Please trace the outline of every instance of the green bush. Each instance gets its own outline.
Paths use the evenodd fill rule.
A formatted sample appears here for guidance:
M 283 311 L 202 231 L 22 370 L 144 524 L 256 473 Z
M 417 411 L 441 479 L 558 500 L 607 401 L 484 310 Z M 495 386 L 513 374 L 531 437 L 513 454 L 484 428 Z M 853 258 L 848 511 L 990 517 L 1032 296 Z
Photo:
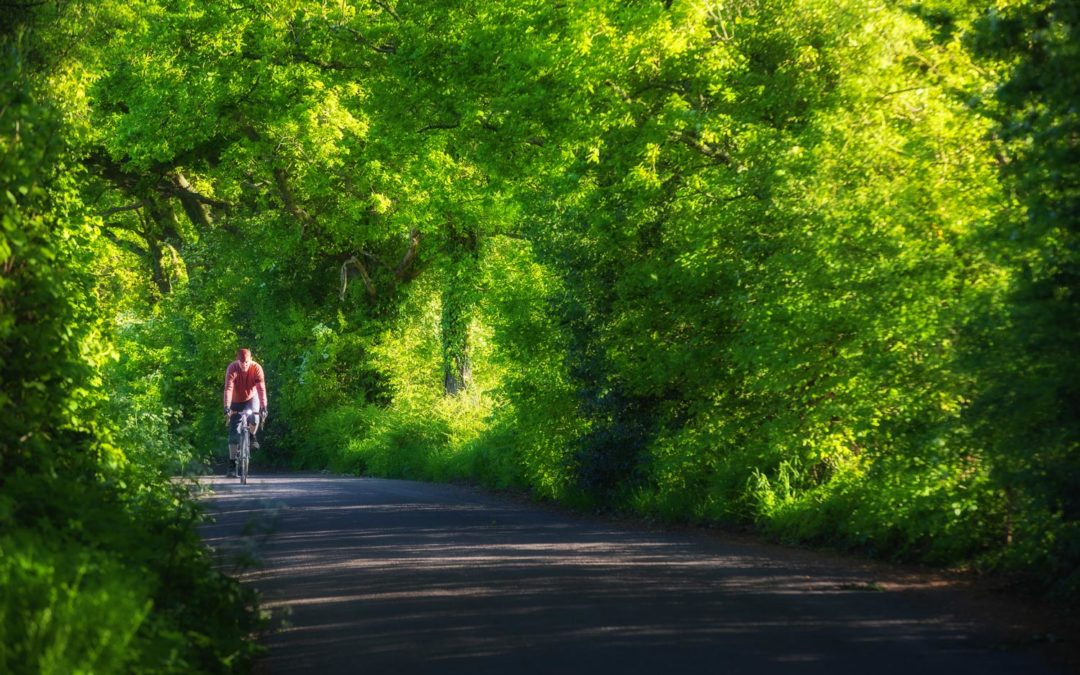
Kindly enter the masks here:
M 0 605 L 0 670 L 13 675 L 24 674 L 112 673 L 132 670 L 141 658 L 134 644 L 135 635 L 143 626 L 152 606 L 147 580 L 102 552 L 93 552 L 56 536 L 49 539 L 45 533 L 30 531 L 13 531 L 0 538 L 0 585 L 4 590 L 4 598 Z
M 189 491 L 172 480 L 171 473 L 190 460 L 191 448 L 175 430 L 180 414 L 162 404 L 172 384 L 161 380 L 157 364 L 169 367 L 167 350 L 131 351 L 146 360 L 116 365 L 118 346 L 131 347 L 113 333 L 111 310 L 125 305 L 97 282 L 95 253 L 104 249 L 96 219 L 77 191 L 85 172 L 72 145 L 77 134 L 61 110 L 44 102 L 57 90 L 44 84 L 52 73 L 41 72 L 39 34 L 28 25 L 13 27 L 0 24 L 0 199 L 4 199 L 0 237 L 0 547 L 0 671 L 16 673 L 239 673 L 251 665 L 258 617 L 254 593 L 216 571 L 196 532 L 200 514 Z M 126 368 L 129 374 L 150 371 L 148 380 L 120 380 L 127 386 L 109 387 L 110 368 Z M 40 9 L 63 14 L 67 6 Z
M 779 536 L 893 557 L 1008 570 L 1075 593 L 1079 516 L 1076 191 L 1077 13 L 1065 0 L 995 6 L 956 0 L 869 8 L 853 0 L 724 3 L 510 2 L 436 3 L 414 12 L 367 12 L 303 0 L 288 13 L 240 13 L 212 4 L 195 11 L 147 0 L 136 13 L 117 1 L 20 9 L 18 17 L 42 17 L 29 41 L 65 41 L 73 24 L 89 28 L 63 64 L 35 60 L 41 81 L 5 88 L 2 176 L 9 184 L 2 242 L 0 392 L 3 467 L 106 484 L 118 494 L 169 494 L 116 470 L 127 462 L 146 470 L 198 467 L 223 448 L 218 399 L 222 370 L 240 343 L 252 347 L 267 371 L 274 413 L 262 459 L 303 467 L 428 480 L 476 480 L 592 508 L 634 509 L 666 520 L 749 524 Z M 73 513 L 72 498 L 52 489 L 43 501 L 5 485 L 10 503 L 47 523 Z M 31 419 L 58 408 L 65 444 L 93 452 L 55 453 Z M 354 30 L 379 48 L 361 51 L 338 38 Z M 32 102 L 32 92 L 48 95 L 59 116 Z

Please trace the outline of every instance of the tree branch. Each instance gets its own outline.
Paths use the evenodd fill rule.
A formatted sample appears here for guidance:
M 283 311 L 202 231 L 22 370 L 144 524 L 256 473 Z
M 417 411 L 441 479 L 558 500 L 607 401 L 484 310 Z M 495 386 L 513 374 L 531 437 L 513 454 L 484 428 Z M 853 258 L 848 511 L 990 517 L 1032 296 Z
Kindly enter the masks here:
M 315 66 L 323 70 L 338 71 L 356 70 L 363 66 L 357 65 L 348 65 L 338 61 L 320 61 L 304 54 L 298 50 L 293 50 L 292 55 L 295 62 L 304 63 Z M 279 66 L 285 64 L 275 64 Z
M 104 227 L 130 232 L 142 238 L 146 236 L 145 232 L 137 228 L 122 222 L 112 221 L 114 222 L 103 223 Z
M 362 249 L 361 254 L 375 264 L 382 267 L 386 268 L 388 267 L 385 262 L 372 253 Z
M 604 84 L 611 88 L 614 91 L 627 103 L 632 102 L 631 96 L 627 93 L 625 89 L 616 84 L 613 80 L 608 79 L 604 81 Z
M 922 85 L 920 86 L 916 86 L 885 92 L 879 95 L 876 99 L 876 101 L 881 101 L 889 97 L 900 94 L 915 91 L 919 91 L 927 89 L 927 86 Z
M 116 246 L 129 252 L 144 260 L 149 258 L 150 254 L 148 250 L 143 248 L 132 242 L 122 239 L 109 230 L 105 229 L 101 233 Z M 114 224 L 107 224 L 106 227 L 116 226 Z
M 182 206 L 189 219 L 197 228 L 200 226 L 205 229 L 212 227 L 212 217 L 206 204 L 195 199 L 182 194 L 179 198 Z M 191 184 L 181 172 L 178 170 L 174 172 L 173 177 L 176 187 L 186 193 L 195 194 L 191 189 Z
M 279 167 L 275 167 L 273 173 L 282 200 L 287 212 L 294 216 L 301 223 L 301 236 L 303 236 L 305 228 L 311 221 L 310 217 L 297 203 L 288 184 L 288 178 L 284 169 Z
M 231 207 L 229 203 L 206 196 L 193 190 L 188 187 L 183 187 L 178 180 L 176 184 L 163 184 L 159 186 L 159 190 L 164 193 L 184 199 L 189 199 L 206 205 L 213 206 L 218 208 L 227 209 Z
M 635 90 L 629 95 L 631 99 L 635 99 L 647 92 L 654 90 L 664 91 L 677 94 L 685 97 L 688 93 L 688 85 L 684 82 L 680 83 L 683 87 L 666 82 L 655 82 L 655 81 L 644 85 Z
M 392 7 L 391 7 L 385 2 L 381 0 L 373 0 L 375 4 L 382 8 L 392 16 L 395 20 L 399 22 L 401 21 L 400 17 Z
M 339 295 L 339 301 L 344 302 L 349 275 L 348 269 L 351 265 L 359 272 L 365 285 L 369 302 L 374 305 L 376 298 L 376 289 L 365 266 L 359 258 L 353 256 L 347 260 L 341 265 L 340 272 L 341 285 Z
M 418 130 L 417 133 L 422 133 L 433 130 L 445 130 L 457 128 L 460 126 L 460 121 L 453 123 L 437 123 L 428 125 Z
M 387 54 L 396 54 L 397 46 L 390 43 L 384 43 L 380 45 L 374 45 L 362 34 L 357 30 L 352 27 L 338 24 L 330 27 L 332 33 L 340 31 L 345 31 L 353 35 L 358 42 L 378 53 Z
M 406 280 L 415 260 L 417 256 L 421 237 L 419 229 L 413 228 L 410 233 L 410 240 L 409 247 L 395 270 L 395 278 L 402 282 Z
M 143 200 L 135 203 L 123 206 L 107 209 L 97 214 L 100 217 L 107 217 L 117 213 L 140 209 L 144 207 L 145 203 Z
M 673 137 L 691 148 L 706 156 L 716 160 L 723 164 L 731 164 L 731 158 L 724 150 L 708 145 L 701 140 L 697 133 L 691 130 L 685 130 Z

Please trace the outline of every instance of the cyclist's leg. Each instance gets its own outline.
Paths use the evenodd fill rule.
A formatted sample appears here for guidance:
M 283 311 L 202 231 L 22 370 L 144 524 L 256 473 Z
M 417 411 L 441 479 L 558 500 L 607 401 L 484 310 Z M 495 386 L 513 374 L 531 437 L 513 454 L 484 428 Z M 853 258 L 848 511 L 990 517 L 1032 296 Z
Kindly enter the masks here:
M 259 427 L 260 418 L 259 414 L 259 408 L 254 397 L 245 403 L 245 410 L 250 413 L 248 418 L 249 422 L 250 440 L 250 450 L 259 450 L 259 443 L 256 435 Z
M 237 475 L 236 468 L 237 470 L 237 461 L 239 450 L 238 444 L 230 442 L 228 445 L 228 455 L 226 476 L 231 478 Z
M 233 442 L 233 438 L 235 425 L 232 420 L 234 416 L 230 416 L 228 435 L 228 455 L 226 477 L 236 477 L 237 458 L 239 450 L 237 443 Z

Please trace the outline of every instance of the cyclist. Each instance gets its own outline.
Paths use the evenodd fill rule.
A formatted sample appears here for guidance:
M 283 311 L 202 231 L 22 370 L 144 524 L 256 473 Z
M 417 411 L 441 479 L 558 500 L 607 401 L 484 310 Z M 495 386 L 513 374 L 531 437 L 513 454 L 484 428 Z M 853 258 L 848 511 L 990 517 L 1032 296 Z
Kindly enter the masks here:
M 259 449 L 259 445 L 255 435 L 258 429 L 260 416 L 265 420 L 268 410 L 268 400 L 265 385 L 263 367 L 252 359 L 250 349 L 242 348 L 237 351 L 236 359 L 226 368 L 224 386 L 224 414 L 229 420 L 230 435 L 229 442 L 229 460 L 228 477 L 236 477 L 236 457 L 239 440 L 233 436 L 238 413 L 249 411 L 255 413 L 251 442 L 251 450 Z

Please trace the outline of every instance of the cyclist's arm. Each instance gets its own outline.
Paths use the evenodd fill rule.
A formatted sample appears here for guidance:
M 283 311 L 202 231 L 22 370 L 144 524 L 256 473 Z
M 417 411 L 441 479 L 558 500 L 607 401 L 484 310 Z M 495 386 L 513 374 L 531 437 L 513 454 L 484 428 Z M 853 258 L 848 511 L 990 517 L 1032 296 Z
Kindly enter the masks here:
M 225 376 L 223 395 L 224 408 L 227 412 L 231 406 L 234 386 L 237 375 L 236 370 L 231 363 L 226 371 Z
M 257 375 L 256 386 L 256 390 L 263 413 L 268 410 L 268 400 L 265 383 L 264 373 L 260 365 Z

